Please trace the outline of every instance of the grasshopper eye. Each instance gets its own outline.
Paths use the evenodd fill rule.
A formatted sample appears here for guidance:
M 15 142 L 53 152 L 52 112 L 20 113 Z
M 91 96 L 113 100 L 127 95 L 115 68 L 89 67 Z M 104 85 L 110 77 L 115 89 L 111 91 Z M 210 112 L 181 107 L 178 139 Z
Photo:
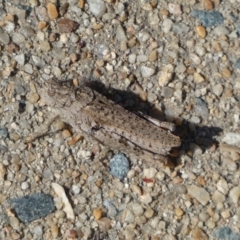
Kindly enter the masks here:
M 52 87 L 50 87 L 47 92 L 48 94 L 48 96 L 53 97 L 55 94 L 56 93 L 54 88 Z

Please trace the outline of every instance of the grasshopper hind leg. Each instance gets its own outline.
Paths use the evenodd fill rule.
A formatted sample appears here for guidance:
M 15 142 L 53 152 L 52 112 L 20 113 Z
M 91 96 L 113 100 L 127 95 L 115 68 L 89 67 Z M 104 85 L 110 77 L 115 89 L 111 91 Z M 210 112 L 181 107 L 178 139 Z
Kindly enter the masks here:
M 125 154 L 130 156 L 130 158 L 134 158 L 139 159 L 144 162 L 146 162 L 156 167 L 157 166 L 162 168 L 163 164 L 168 162 L 168 156 L 161 155 L 152 153 L 142 149 L 124 138 L 114 133 L 110 133 L 102 129 L 96 130 L 98 131 L 93 132 L 93 137 L 95 138 L 104 145 L 109 147 L 111 149 L 125 153 Z

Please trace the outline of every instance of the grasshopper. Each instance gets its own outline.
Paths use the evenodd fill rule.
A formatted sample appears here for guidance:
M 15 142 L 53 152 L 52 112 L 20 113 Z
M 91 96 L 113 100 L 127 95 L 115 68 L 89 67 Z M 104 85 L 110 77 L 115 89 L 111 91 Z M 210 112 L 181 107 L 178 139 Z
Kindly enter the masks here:
M 180 138 L 171 133 L 175 127 L 174 123 L 162 122 L 148 117 L 136 115 L 110 100 L 88 86 L 82 86 L 76 87 L 73 82 L 68 80 L 64 81 L 50 80 L 39 91 L 41 97 L 44 102 L 54 110 L 56 114 L 65 122 L 71 125 L 77 131 L 86 135 L 90 136 L 111 149 L 123 152 L 131 156 L 139 158 L 143 160 L 154 164 L 158 161 L 163 163 L 167 161 L 169 152 L 171 148 L 180 146 L 181 142 Z

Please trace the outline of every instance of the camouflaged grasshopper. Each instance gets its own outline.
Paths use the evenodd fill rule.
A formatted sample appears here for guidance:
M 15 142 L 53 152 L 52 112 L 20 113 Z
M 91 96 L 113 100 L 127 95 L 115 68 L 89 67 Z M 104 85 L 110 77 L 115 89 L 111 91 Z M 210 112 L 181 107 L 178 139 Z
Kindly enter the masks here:
M 71 125 L 76 131 L 92 137 L 96 139 L 104 145 L 114 150 L 120 151 L 129 155 L 155 164 L 156 160 L 162 162 L 166 162 L 169 152 L 171 148 L 180 146 L 181 142 L 180 138 L 171 133 L 175 128 L 174 124 L 167 122 L 159 122 L 158 120 L 143 116 L 139 116 L 125 109 L 94 90 L 87 86 L 83 86 L 75 87 L 72 81 L 65 81 L 51 80 L 42 87 L 39 91 L 41 97 L 44 102 L 53 109 L 54 112 L 65 122 Z

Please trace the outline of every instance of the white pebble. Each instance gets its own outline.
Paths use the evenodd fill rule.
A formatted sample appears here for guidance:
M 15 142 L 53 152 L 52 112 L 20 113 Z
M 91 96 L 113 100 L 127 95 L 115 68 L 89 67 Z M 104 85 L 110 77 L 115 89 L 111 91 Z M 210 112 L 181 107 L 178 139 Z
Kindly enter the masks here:
M 134 215 L 139 217 L 139 216 L 143 215 L 144 210 L 142 206 L 140 204 L 136 203 L 135 202 L 132 206 L 132 210 L 134 214 Z
M 77 185 L 73 185 L 72 188 L 73 193 L 76 195 L 80 193 L 80 187 Z
M 38 225 L 34 227 L 32 231 L 34 231 L 32 232 L 38 236 L 42 236 L 43 234 L 43 226 Z
M 135 172 L 132 168 L 127 174 L 127 177 L 130 179 L 134 177 L 135 176 Z
M 129 63 L 130 63 L 132 64 L 136 62 L 136 54 L 130 54 L 128 58 Z
M 149 169 L 144 169 L 143 174 L 144 177 L 149 178 L 154 178 L 157 171 L 155 168 L 147 168 Z
M 25 55 L 22 53 L 13 57 L 17 62 L 19 65 L 23 66 L 25 63 Z
M 165 19 L 162 24 L 162 29 L 164 33 L 169 33 L 170 29 L 171 30 L 173 23 L 171 19 Z
M 150 35 L 147 31 L 143 31 L 139 33 L 138 36 L 139 41 L 144 42 L 148 41 L 150 37 Z
M 217 26 L 214 30 L 213 33 L 218 36 L 227 35 L 229 35 L 229 31 L 226 27 L 219 25 L 221 26 Z
M 206 53 L 206 51 L 204 47 L 197 45 L 196 44 L 195 51 L 199 56 L 204 56 Z
M 89 8 L 90 12 L 97 17 L 101 17 L 105 12 L 106 11 L 106 7 L 105 3 L 101 0 L 88 0 Z
M 179 4 L 169 3 L 168 5 L 168 9 L 171 14 L 177 15 L 181 15 L 182 14 L 181 7 Z
M 141 70 L 142 77 L 148 77 L 152 76 L 155 72 L 155 69 L 153 68 L 148 67 L 144 66 L 141 66 L 140 70 Z
M 239 133 L 229 132 L 227 134 L 226 132 L 222 140 L 222 141 L 230 145 L 232 145 L 240 143 L 240 135 Z
M 220 96 L 221 95 L 223 91 L 223 87 L 222 84 L 219 83 L 219 84 L 214 85 L 212 88 L 213 93 L 217 96 Z
M 8 32 L 12 32 L 14 30 L 15 26 L 16 25 L 12 22 L 6 22 L 4 26 L 5 31 Z
M 21 185 L 22 190 L 25 190 L 29 188 L 29 183 L 27 182 L 23 182 Z

